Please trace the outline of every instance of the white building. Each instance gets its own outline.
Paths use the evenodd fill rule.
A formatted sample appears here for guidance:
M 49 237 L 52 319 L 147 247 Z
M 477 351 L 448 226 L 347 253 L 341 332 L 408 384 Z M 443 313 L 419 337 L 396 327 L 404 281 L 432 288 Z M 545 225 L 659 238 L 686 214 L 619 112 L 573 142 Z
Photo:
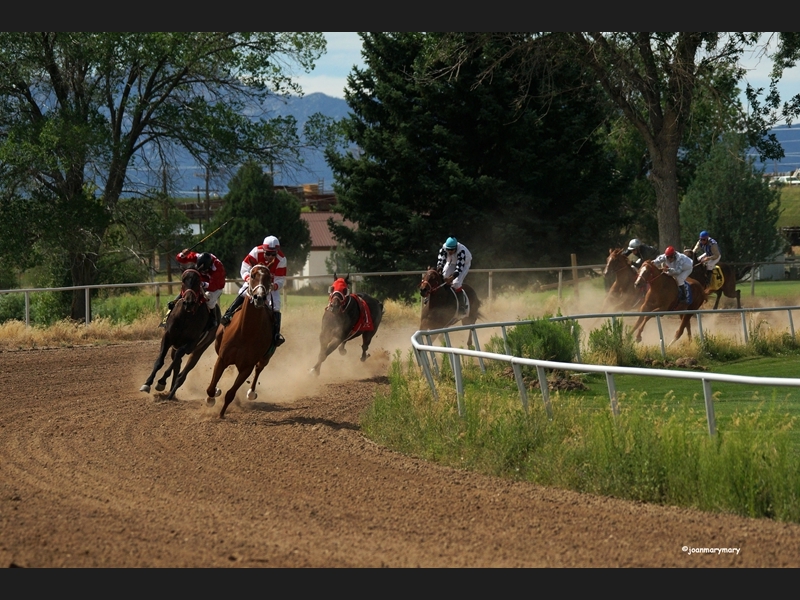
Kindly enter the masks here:
M 307 277 L 313 277 L 313 279 L 293 279 L 294 289 L 298 289 L 312 284 L 321 282 L 328 283 L 332 282 L 332 275 L 328 271 L 326 262 L 330 257 L 331 251 L 336 249 L 338 245 L 328 227 L 328 219 L 349 224 L 339 214 L 327 211 L 301 212 L 301 218 L 308 224 L 311 237 L 311 249 L 309 257 L 300 275 Z

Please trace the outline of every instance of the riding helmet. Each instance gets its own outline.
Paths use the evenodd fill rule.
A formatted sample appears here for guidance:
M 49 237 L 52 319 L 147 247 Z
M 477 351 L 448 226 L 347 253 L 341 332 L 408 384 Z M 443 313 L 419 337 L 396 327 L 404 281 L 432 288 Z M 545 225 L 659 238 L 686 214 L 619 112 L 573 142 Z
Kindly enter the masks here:
M 197 269 L 203 271 L 207 270 L 211 270 L 213 263 L 213 258 L 211 254 L 207 253 L 202 253 L 197 256 L 196 265 Z
M 630 240 L 628 248 L 630 250 L 636 250 L 641 244 L 640 240 L 635 238 Z
M 445 248 L 449 250 L 455 250 L 457 247 L 458 242 L 457 242 L 456 238 L 452 237 L 448 237 L 444 245 Z
M 670 257 L 675 256 L 676 252 L 673 246 L 668 246 L 665 251 L 665 256 Z
M 272 250 L 279 248 L 280 244 L 278 238 L 274 236 L 267 236 L 264 240 L 263 245 L 267 247 Z
M 700 238 L 708 238 L 709 236 L 708 232 L 704 230 L 700 232 L 699 237 Z

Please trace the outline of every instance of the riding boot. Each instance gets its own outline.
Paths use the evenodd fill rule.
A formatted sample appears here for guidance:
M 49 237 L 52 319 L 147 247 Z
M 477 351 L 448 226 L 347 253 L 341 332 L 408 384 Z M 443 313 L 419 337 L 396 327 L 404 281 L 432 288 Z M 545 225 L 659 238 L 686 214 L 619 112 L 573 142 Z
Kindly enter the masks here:
M 281 325 L 281 313 L 277 311 L 274 314 L 274 340 L 275 346 L 280 346 L 285 342 L 285 338 L 281 335 L 280 331 Z
M 206 330 L 216 329 L 218 323 L 216 313 L 216 309 L 209 308 L 210 314 L 208 319 L 207 324 Z
M 458 311 L 459 315 L 467 315 L 467 302 L 466 291 L 462 289 L 457 293 L 458 305 Z
M 240 294 L 229 307 L 224 314 L 221 319 L 221 323 L 225 326 L 229 325 L 231 321 L 233 315 L 238 308 L 243 304 L 244 300 L 244 295 Z
M 168 319 L 169 315 L 174 308 L 176 303 L 180 298 L 180 293 L 175 299 L 168 302 L 167 306 L 168 310 L 164 317 L 159 325 L 160 328 L 164 328 Z

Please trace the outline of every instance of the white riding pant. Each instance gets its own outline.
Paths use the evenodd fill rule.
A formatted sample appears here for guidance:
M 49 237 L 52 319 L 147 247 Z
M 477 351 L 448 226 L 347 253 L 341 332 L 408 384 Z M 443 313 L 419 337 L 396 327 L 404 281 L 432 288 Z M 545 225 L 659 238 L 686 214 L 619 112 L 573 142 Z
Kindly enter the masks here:
M 217 306 L 219 299 L 223 292 L 223 288 L 220 289 L 213 292 L 207 292 L 205 293 L 209 310 L 213 310 Z
M 720 258 L 715 258 L 717 259 L 710 259 L 707 261 L 703 263 L 708 271 L 713 271 L 714 267 L 717 265 L 720 260 Z M 701 259 L 707 255 L 703 254 L 700 258 Z

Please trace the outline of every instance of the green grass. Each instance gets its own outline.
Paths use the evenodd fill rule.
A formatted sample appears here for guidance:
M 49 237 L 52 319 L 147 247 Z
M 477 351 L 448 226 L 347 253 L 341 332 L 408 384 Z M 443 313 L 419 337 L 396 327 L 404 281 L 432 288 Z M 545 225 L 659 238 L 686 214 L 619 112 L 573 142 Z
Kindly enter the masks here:
M 427 384 L 409 355 L 404 361 L 398 351 L 390 369 L 391 392 L 379 396 L 362 418 L 362 427 L 367 437 L 401 452 L 452 466 L 512 479 L 641 501 L 800 522 L 800 457 L 793 434 L 798 417 L 788 413 L 783 399 L 756 400 L 731 409 L 715 437 L 708 436 L 702 393 L 676 393 L 669 386 L 656 390 L 651 385 L 655 378 L 632 379 L 617 418 L 612 415 L 606 388 L 581 392 L 551 392 L 553 419 L 548 419 L 540 394 L 532 387 L 529 391 L 529 412 L 523 410 L 513 376 L 505 368 L 492 368 L 483 373 L 474 365 L 465 366 L 464 417 L 457 414 L 454 385 L 446 361 L 438 383 L 439 401 L 433 400 Z M 764 360 L 773 372 L 783 372 L 775 360 Z M 749 366 L 758 369 L 757 359 Z
M 782 213 L 778 220 L 777 227 L 795 227 L 800 226 L 800 186 L 784 186 L 781 190 L 781 203 Z

